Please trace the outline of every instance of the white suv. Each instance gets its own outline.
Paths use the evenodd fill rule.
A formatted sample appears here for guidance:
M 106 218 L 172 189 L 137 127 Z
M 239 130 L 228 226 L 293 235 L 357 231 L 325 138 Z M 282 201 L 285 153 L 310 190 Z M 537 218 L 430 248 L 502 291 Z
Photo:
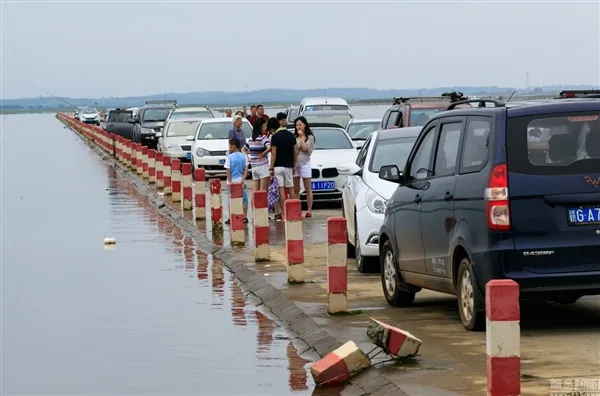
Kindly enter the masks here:
M 96 108 L 85 108 L 83 109 L 82 109 L 78 116 L 80 121 L 84 123 L 92 123 L 98 125 L 100 125 L 100 117 L 98 112 Z

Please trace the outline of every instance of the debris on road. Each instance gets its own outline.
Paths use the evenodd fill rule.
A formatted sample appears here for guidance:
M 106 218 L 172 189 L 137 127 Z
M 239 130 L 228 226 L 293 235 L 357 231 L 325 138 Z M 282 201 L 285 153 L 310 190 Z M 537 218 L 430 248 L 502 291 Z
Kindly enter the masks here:
M 382 349 L 385 353 L 390 355 L 394 358 L 408 357 L 416 355 L 421 345 L 422 341 L 406 331 L 397 328 L 372 318 L 371 317 L 367 329 L 367 335 L 374 344 Z
M 371 361 L 363 351 L 352 341 L 348 341 L 343 345 L 313 364 L 310 369 L 314 380 L 317 385 L 337 385 L 342 384 L 360 371 L 371 366 Z
M 108 237 L 104 239 L 104 243 L 105 245 L 109 245 L 116 244 L 116 239 L 111 237 Z

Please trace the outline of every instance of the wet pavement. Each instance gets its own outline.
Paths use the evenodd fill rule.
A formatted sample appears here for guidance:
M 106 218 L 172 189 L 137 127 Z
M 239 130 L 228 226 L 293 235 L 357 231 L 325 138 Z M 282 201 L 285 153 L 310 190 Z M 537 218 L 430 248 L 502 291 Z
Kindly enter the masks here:
M 252 395 L 311 394 L 314 386 L 306 368 L 309 361 L 299 356 L 284 329 L 247 302 L 233 277 L 218 260 L 204 254 L 176 227 L 109 167 L 74 134 L 49 114 L 3 116 L 2 123 L 2 351 L 2 394 L 239 394 Z M 103 246 L 104 237 L 114 237 L 118 243 L 111 247 Z M 27 146 L 27 155 L 13 148 Z

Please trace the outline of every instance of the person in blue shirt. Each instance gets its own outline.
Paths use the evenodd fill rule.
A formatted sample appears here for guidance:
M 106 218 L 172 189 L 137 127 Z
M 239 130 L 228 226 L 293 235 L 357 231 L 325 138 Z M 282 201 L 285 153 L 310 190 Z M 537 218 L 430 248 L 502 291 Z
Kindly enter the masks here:
M 242 198 L 243 206 L 243 210 L 245 215 L 244 219 L 244 223 L 248 223 L 247 215 L 248 211 L 248 198 L 247 187 L 245 182 L 248 172 L 248 157 L 240 151 L 241 145 L 240 141 L 236 138 L 229 139 L 229 154 L 226 159 L 224 166 L 227 171 L 227 181 L 228 193 L 230 193 L 229 186 L 232 183 L 243 183 L 243 194 Z M 227 219 L 224 224 L 229 224 L 231 220 Z

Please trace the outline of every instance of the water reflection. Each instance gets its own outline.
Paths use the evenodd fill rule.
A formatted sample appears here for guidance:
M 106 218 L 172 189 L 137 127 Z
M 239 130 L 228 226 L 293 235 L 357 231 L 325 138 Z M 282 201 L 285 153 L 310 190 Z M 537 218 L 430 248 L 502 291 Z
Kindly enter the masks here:
M 222 265 L 220 261 L 209 257 L 209 262 L 211 269 L 211 282 L 213 294 L 213 299 L 212 306 L 222 306 L 224 302 L 224 286 L 225 282 L 223 270 Z
M 234 325 L 239 326 L 246 326 L 247 322 L 245 312 L 246 302 L 245 297 L 236 280 L 233 274 L 230 273 L 229 281 L 231 286 L 230 288 L 231 292 L 231 312 L 233 320 Z
M 273 339 L 274 332 L 277 327 L 276 323 L 271 320 L 266 316 L 256 309 L 254 312 L 255 319 L 258 324 L 257 340 L 257 344 L 256 353 L 259 354 L 269 352 Z
M 193 270 L 195 265 L 194 262 L 194 255 L 196 248 L 193 240 L 189 237 L 185 237 L 183 240 L 183 252 L 186 270 Z
M 207 284 L 208 276 L 208 265 L 209 267 L 208 258 L 202 252 L 198 250 L 197 253 L 197 277 L 201 282 L 202 285 Z
M 286 354 L 288 358 L 289 384 L 290 389 L 294 391 L 301 391 L 308 390 L 308 379 L 307 370 L 305 366 L 312 361 L 305 359 L 298 355 L 296 348 L 294 346 L 292 341 L 290 341 L 287 346 L 286 350 Z

